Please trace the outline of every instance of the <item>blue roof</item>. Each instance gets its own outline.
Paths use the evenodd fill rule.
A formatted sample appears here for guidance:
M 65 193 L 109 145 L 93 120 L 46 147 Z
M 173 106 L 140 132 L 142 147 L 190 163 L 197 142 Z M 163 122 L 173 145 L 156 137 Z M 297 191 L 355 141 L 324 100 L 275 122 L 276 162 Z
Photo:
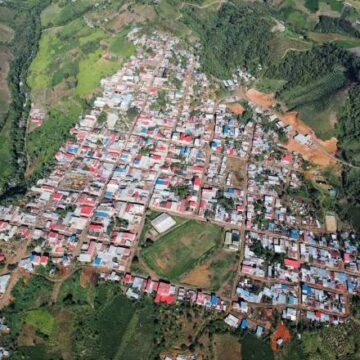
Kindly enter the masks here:
M 214 294 L 212 294 L 211 297 L 211 305 L 216 305 L 218 300 L 217 296 Z
M 104 195 L 105 197 L 106 198 L 111 198 L 113 195 L 113 193 L 108 191 L 107 192 L 106 191 Z
M 293 240 L 297 240 L 298 239 L 299 231 L 295 229 L 292 229 L 291 232 L 291 237 Z
M 94 262 L 96 266 L 99 266 L 101 264 L 102 260 L 100 257 L 96 257 Z
M 101 217 L 107 218 L 109 217 L 108 213 L 107 213 L 103 211 L 96 211 L 96 216 Z
M 247 319 L 243 319 L 241 322 L 241 327 L 242 329 L 246 329 L 247 327 Z
M 311 289 L 308 285 L 304 284 L 302 287 L 304 293 L 305 291 L 307 294 L 311 294 L 312 292 L 312 287 Z
M 156 180 L 156 184 L 164 184 L 166 180 L 163 178 L 159 178 Z

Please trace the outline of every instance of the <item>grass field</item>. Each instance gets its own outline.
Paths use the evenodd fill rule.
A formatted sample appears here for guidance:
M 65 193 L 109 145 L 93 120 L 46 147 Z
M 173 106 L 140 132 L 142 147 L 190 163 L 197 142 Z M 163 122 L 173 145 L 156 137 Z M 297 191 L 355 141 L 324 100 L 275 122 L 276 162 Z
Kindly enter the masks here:
M 25 318 L 25 323 L 28 324 L 35 326 L 37 330 L 44 334 L 48 336 L 50 336 L 52 332 L 54 329 L 55 324 L 55 320 L 51 313 L 48 311 L 44 309 L 36 309 L 30 311 L 26 313 Z
M 257 338 L 254 334 L 246 333 L 241 343 L 242 359 L 251 360 L 264 360 L 262 359 L 270 360 L 274 359 L 274 355 L 270 346 L 269 342 L 261 338 Z
M 235 336 L 228 334 L 222 334 L 220 335 L 215 335 L 213 342 L 215 349 L 215 360 L 237 360 L 241 359 L 241 346 L 239 340 Z
M 221 241 L 221 237 L 222 229 L 215 225 L 189 220 L 189 221 L 169 232 L 163 236 L 157 239 L 155 243 L 141 252 L 141 256 L 152 269 L 160 276 L 170 280 L 177 280 L 182 275 L 195 267 L 199 263 L 206 258 L 211 251 L 218 247 Z
M 308 32 L 308 38 L 318 43 L 333 42 L 334 42 L 338 45 L 345 48 L 351 48 L 355 47 L 360 46 L 360 39 L 355 38 L 343 34 L 331 33 Z
M 10 153 L 11 149 L 11 139 L 10 135 L 11 125 L 8 121 L 3 128 L 0 132 L 0 174 L 5 177 L 9 175 L 13 172 Z
M 203 288 L 212 291 L 217 291 L 226 285 L 232 286 L 231 278 L 236 271 L 237 263 L 237 256 L 236 252 L 232 252 L 222 249 L 218 249 L 213 252 L 211 256 L 200 264 L 196 266 L 189 272 L 183 275 L 180 280 L 182 282 L 199 288 Z
M 125 28 L 125 29 L 114 36 L 110 43 L 110 50 L 113 54 L 120 55 L 125 58 L 127 58 L 131 56 L 135 51 L 135 46 L 127 40 L 126 36 L 129 32 L 129 28 Z

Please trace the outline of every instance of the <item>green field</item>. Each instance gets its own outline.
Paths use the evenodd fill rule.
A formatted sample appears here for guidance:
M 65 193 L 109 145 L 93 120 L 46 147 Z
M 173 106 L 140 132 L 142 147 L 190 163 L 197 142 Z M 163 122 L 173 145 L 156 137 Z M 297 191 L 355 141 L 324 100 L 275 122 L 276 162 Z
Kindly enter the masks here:
M 28 324 L 35 326 L 40 332 L 48 336 L 50 336 L 52 332 L 54 329 L 55 324 L 55 320 L 51 313 L 48 311 L 44 309 L 36 309 L 30 311 L 26 313 L 25 318 L 25 323 Z
M 114 36 L 110 43 L 110 48 L 111 52 L 117 55 L 121 55 L 123 57 L 130 57 L 135 51 L 135 46 L 127 40 L 126 36 L 128 33 L 129 28 L 125 28 L 125 29 Z
M 285 55 L 287 51 L 292 50 L 297 50 L 299 51 L 308 49 L 311 47 L 311 43 L 308 42 L 295 37 L 292 33 L 288 31 L 288 32 L 278 34 L 272 39 L 270 43 L 271 49 L 271 55 L 272 61 L 278 61 Z
M 148 265 L 160 276 L 170 280 L 176 280 L 183 274 L 195 267 L 200 261 L 204 260 L 211 251 L 218 247 L 221 241 L 221 237 L 222 229 L 218 226 L 206 223 L 201 223 L 191 220 L 169 232 L 156 240 L 154 244 L 149 247 L 142 250 L 141 255 Z
M 242 354 L 242 359 L 251 360 L 264 360 L 262 359 L 270 360 L 274 359 L 274 355 L 270 346 L 269 342 L 261 338 L 257 338 L 254 334 L 247 333 L 242 340 L 241 344 Z
M 11 159 L 11 139 L 10 135 L 11 125 L 9 121 L 7 121 L 5 125 L 1 131 L 0 132 L 0 172 L 1 176 L 6 177 L 10 175 L 13 171 Z

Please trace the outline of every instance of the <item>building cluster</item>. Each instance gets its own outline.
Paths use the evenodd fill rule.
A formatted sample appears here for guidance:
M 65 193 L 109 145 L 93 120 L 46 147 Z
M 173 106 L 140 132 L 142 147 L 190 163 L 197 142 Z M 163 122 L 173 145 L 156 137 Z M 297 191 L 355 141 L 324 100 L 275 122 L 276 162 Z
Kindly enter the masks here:
M 156 280 L 126 273 L 122 278 L 116 278 L 116 280 L 120 280 L 126 288 L 126 295 L 130 298 L 135 299 L 139 299 L 142 294 L 145 294 L 154 297 L 154 302 L 157 303 L 172 304 L 184 302 L 188 302 L 193 305 L 204 307 L 207 309 L 225 312 L 227 308 L 226 303 L 218 296 L 214 293 L 209 294 L 200 290 L 190 288 L 179 285 L 172 284 L 160 280 Z
M 298 231 L 293 229 L 286 235 L 278 235 L 265 232 L 257 232 L 253 230 L 246 233 L 244 258 L 241 264 L 241 277 L 237 289 L 238 300 L 233 304 L 233 308 L 240 311 L 248 309 L 248 305 L 268 304 L 282 311 L 282 318 L 289 320 L 296 321 L 302 318 L 314 321 L 329 322 L 335 324 L 344 321 L 349 314 L 349 300 L 351 296 L 359 293 L 360 273 L 358 258 L 358 253 L 355 236 L 348 233 L 334 234 L 330 235 L 326 234 L 317 235 L 310 231 Z
M 138 49 L 117 73 L 101 81 L 102 95 L 97 97 L 89 114 L 82 116 L 71 130 L 71 137 L 56 153 L 56 164 L 49 177 L 39 180 L 27 193 L 21 206 L 0 207 L 0 240 L 25 240 L 32 252 L 18 263 L 25 271 L 33 272 L 36 266 L 47 266 L 49 262 L 66 267 L 75 261 L 97 268 L 108 280 L 120 280 L 122 274 L 128 297 L 137 298 L 142 293 L 154 294 L 156 302 L 172 303 L 185 300 L 195 304 L 223 311 L 227 308 L 218 296 L 156 280 L 142 278 L 128 273 L 148 209 L 209 221 L 226 228 L 224 247 L 241 253 L 240 277 L 233 309 L 244 314 L 239 326 L 257 328 L 252 304 L 279 307 L 285 319 L 297 320 L 301 314 L 312 320 L 337 322 L 348 314 L 349 295 L 359 291 L 360 259 L 352 234 L 328 235 L 310 205 L 293 195 L 304 187 L 301 155 L 287 152 L 280 144 L 279 131 L 287 132 L 271 110 L 263 110 L 251 103 L 240 105 L 244 109 L 236 114 L 230 107 L 241 100 L 233 96 L 232 103 L 218 103 L 212 98 L 209 80 L 200 70 L 199 60 L 192 52 L 183 48 L 179 40 L 162 33 L 143 35 L 135 29 L 128 36 Z M 157 225 L 160 233 L 174 225 L 165 215 Z M 10 274 L 0 276 L 0 292 L 5 293 Z M 267 329 L 265 323 L 259 329 Z

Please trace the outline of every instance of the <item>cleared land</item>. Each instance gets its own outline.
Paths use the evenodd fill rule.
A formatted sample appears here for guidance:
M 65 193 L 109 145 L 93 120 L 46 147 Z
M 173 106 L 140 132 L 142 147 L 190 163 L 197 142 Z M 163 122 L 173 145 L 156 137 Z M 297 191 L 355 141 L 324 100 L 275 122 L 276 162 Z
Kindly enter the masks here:
M 178 279 L 185 273 L 191 270 L 199 263 L 204 260 L 211 251 L 218 247 L 221 241 L 221 237 L 222 229 L 216 225 L 189 220 L 189 221 L 169 232 L 163 236 L 157 239 L 155 243 L 142 251 L 141 255 L 150 268 L 156 272 L 160 276 L 173 281 Z

